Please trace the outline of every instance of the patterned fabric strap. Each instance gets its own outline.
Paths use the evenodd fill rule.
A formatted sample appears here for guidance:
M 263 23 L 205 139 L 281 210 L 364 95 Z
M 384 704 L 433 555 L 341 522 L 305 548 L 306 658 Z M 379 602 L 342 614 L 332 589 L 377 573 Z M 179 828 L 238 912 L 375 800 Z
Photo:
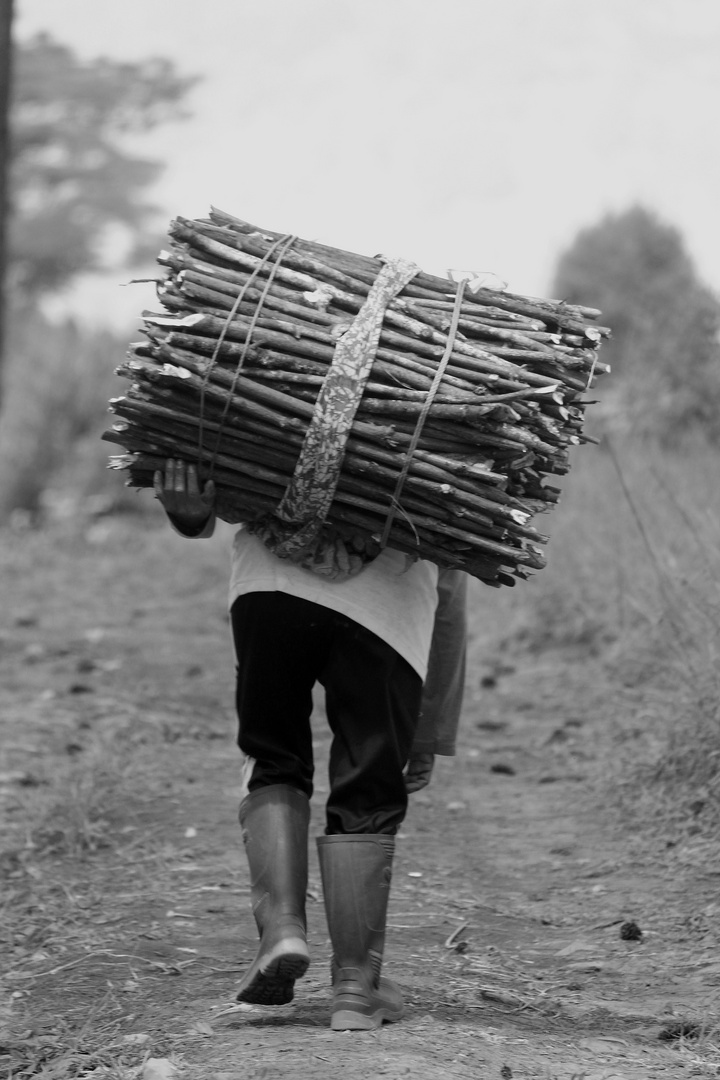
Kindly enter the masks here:
M 420 270 L 416 265 L 401 259 L 386 260 L 357 316 L 337 343 L 331 364 L 318 397 L 293 476 L 271 520 L 256 523 L 253 529 L 278 556 L 302 562 L 303 556 L 315 549 L 335 494 L 347 442 L 360 401 L 375 358 L 387 306 Z

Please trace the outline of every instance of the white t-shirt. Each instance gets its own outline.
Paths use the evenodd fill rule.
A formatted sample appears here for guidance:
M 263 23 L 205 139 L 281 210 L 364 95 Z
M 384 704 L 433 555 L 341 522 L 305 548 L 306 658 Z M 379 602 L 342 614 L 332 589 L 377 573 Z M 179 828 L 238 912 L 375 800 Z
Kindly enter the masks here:
M 428 658 L 438 597 L 438 567 L 427 560 L 412 561 L 401 552 L 386 548 L 356 576 L 346 580 L 333 582 L 272 554 L 257 537 L 241 528 L 234 537 L 229 594 L 229 606 L 242 594 L 260 591 L 278 591 L 314 602 L 345 615 L 376 634 L 405 658 L 424 681 L 427 673 Z

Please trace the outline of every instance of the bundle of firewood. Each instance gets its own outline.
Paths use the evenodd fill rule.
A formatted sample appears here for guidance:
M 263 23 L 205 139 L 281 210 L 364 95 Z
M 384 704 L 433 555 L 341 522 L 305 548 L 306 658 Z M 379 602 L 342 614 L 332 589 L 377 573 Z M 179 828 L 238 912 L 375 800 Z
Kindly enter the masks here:
M 559 490 L 544 479 L 568 472 L 570 447 L 589 440 L 583 430 L 587 391 L 604 368 L 597 356 L 607 329 L 597 324 L 598 310 L 532 298 L 427 274 L 415 267 L 383 307 L 371 361 L 352 405 L 338 472 L 323 515 L 322 529 L 341 537 L 356 552 L 372 554 L 385 544 L 444 566 L 459 567 L 491 584 L 510 584 L 545 565 L 540 546 L 548 541 L 530 522 L 557 501 Z M 124 395 L 110 402 L 118 420 L 103 437 L 128 451 L 110 464 L 128 471 L 130 486 L 147 487 L 169 456 L 197 464 L 200 477 L 216 481 L 218 516 L 229 522 L 271 522 L 302 466 L 309 427 L 317 425 L 321 399 L 329 384 L 347 394 L 336 356 L 341 342 L 358 324 L 387 262 L 257 228 L 215 209 L 207 220 L 175 219 L 170 226 L 171 249 L 158 255 L 166 274 L 157 284 L 163 312 L 143 314 L 145 340 L 132 346 L 118 373 L 132 382 Z

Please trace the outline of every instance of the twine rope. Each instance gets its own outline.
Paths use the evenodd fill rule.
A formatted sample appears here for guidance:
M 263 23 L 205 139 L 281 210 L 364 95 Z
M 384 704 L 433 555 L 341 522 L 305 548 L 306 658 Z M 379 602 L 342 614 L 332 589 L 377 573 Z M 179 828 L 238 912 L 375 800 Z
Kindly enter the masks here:
M 410 444 L 391 499 L 390 508 L 386 518 L 380 541 L 381 548 L 386 547 L 391 529 L 398 512 L 405 514 L 399 501 L 423 428 L 452 353 L 457 333 L 463 299 L 467 282 L 464 278 L 458 284 L 447 341 L 444 352 L 416 424 Z
M 208 468 L 208 478 L 213 477 L 216 462 L 226 421 L 239 377 L 249 351 L 253 335 L 265 301 L 284 256 L 298 238 L 292 234 L 286 234 L 271 244 L 240 290 L 225 320 L 203 378 L 200 392 L 198 438 L 198 469 L 201 465 L 204 448 L 204 429 L 206 388 L 231 324 L 250 287 L 275 256 L 255 310 L 252 316 L 220 419 Z

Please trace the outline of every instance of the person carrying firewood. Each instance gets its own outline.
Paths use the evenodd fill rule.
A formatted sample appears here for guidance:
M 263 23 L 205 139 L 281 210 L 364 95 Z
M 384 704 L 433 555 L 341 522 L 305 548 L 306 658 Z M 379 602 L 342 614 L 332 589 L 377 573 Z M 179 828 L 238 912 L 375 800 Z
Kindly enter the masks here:
M 308 832 L 314 770 L 310 721 L 314 683 L 325 687 L 327 719 L 332 732 L 325 834 L 316 841 L 332 950 L 332 1030 L 367 1030 L 401 1018 L 404 1009 L 399 988 L 381 973 L 395 836 L 407 812 L 408 795 L 429 783 L 435 754 L 453 755 L 464 681 L 466 576 L 386 547 L 356 574 L 329 578 L 273 553 L 250 528 L 241 526 L 234 539 L 229 599 L 237 678 L 238 744 L 243 756 L 240 822 L 250 873 L 253 911 L 260 935 L 259 951 L 239 986 L 238 1001 L 278 1006 L 292 1001 L 295 982 L 309 967 L 305 910 L 308 871 Z M 216 493 L 212 479 L 201 488 L 195 466 L 172 458 L 154 477 L 155 492 L 175 529 L 186 537 L 210 536 L 214 528 Z

